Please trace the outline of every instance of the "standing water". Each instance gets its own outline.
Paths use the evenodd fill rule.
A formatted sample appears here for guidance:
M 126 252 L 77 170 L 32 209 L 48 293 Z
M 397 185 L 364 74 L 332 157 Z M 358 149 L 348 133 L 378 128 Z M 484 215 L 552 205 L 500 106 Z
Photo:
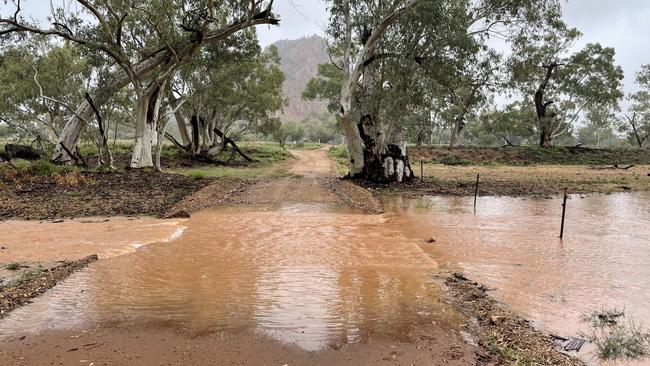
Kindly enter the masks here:
M 251 329 L 311 350 L 362 340 L 373 333 L 408 338 L 409 330 L 433 322 L 457 330 L 461 321 L 434 280 L 441 270 L 462 270 L 470 277 L 495 289 L 493 293 L 539 326 L 560 335 L 572 336 L 586 329 L 580 317 L 600 309 L 623 308 L 639 323 L 650 324 L 650 193 L 572 196 L 568 204 L 564 241 L 559 239 L 561 199 L 480 198 L 476 214 L 471 197 L 428 197 L 412 200 L 393 196 L 386 199 L 387 214 L 368 215 L 337 205 L 335 197 L 317 181 L 331 169 L 323 152 L 300 152 L 294 174 L 303 178 L 271 181 L 254 187 L 237 207 L 204 210 L 185 220 L 128 219 L 120 218 L 66 221 L 62 223 L 0 222 L 5 250 L 0 261 L 49 261 L 75 258 L 96 252 L 102 260 L 74 275 L 0 321 L 0 338 L 59 329 L 76 329 L 117 324 L 172 326 L 194 334 L 224 329 Z M 427 244 L 424 240 L 433 237 L 436 243 Z
M 296 344 L 308 350 L 321 349 L 329 345 L 355 342 L 374 332 L 403 338 L 411 327 L 436 321 L 458 328 L 459 321 L 434 281 L 437 265 L 402 228 L 390 223 L 391 216 L 367 215 L 334 205 L 313 204 L 290 204 L 273 207 L 255 205 L 202 211 L 183 223 L 187 228 L 180 238 L 167 242 L 143 246 L 133 253 L 103 260 L 76 274 L 35 300 L 33 304 L 17 309 L 0 323 L 0 336 L 17 336 L 22 333 L 124 323 L 148 325 L 170 325 L 194 333 L 225 329 L 255 329 L 280 340 Z
M 469 277 L 494 289 L 492 293 L 544 329 L 561 336 L 574 336 L 589 330 L 581 318 L 596 311 L 613 309 L 624 310 L 628 319 L 631 315 L 636 324 L 650 326 L 650 226 L 650 192 L 628 194 L 592 195 L 585 197 L 574 195 L 568 200 L 564 240 L 559 240 L 562 198 L 544 199 L 481 197 L 475 214 L 471 197 L 424 197 L 417 199 L 404 199 L 400 197 L 386 197 L 386 203 L 396 215 L 416 229 L 417 236 L 434 238 L 436 243 L 421 245 L 445 269 L 461 270 Z

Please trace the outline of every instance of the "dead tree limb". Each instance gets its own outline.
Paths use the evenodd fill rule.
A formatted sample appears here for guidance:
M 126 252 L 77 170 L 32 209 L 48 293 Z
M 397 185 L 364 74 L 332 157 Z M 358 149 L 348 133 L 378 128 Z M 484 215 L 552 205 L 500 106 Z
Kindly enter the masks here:
M 224 141 L 224 145 L 230 145 L 233 150 L 233 152 L 229 160 L 230 162 L 233 158 L 234 152 L 238 153 L 241 156 L 247 161 L 250 162 L 255 162 L 257 161 L 251 158 L 241 151 L 235 142 L 224 134 L 222 131 L 217 128 L 214 128 L 213 131 Z
M 109 160 L 108 164 L 111 169 L 115 169 L 114 167 L 113 156 L 108 145 L 108 138 L 107 133 L 104 128 L 104 124 L 101 115 L 92 98 L 87 91 L 84 96 L 93 110 L 98 123 L 98 125 L 101 137 L 101 143 L 100 152 L 102 147 L 106 151 Z M 102 162 L 101 155 L 100 153 L 99 164 L 100 166 Z

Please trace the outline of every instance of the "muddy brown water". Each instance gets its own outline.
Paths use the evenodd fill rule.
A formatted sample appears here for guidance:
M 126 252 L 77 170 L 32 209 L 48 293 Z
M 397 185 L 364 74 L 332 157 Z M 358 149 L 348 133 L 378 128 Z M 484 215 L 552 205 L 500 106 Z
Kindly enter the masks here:
M 290 342 L 310 350 L 361 340 L 368 334 L 379 333 L 399 337 L 406 335 L 410 326 L 433 321 L 459 324 L 448 305 L 433 278 L 438 266 L 418 245 L 417 240 L 408 236 L 385 216 L 363 214 L 340 206 L 311 203 L 284 205 L 280 207 L 255 206 L 205 210 L 176 225 L 187 227 L 182 236 L 174 240 L 140 247 L 136 252 L 103 260 L 84 271 L 75 274 L 29 305 L 15 311 L 0 323 L 0 334 L 5 337 L 56 329 L 67 329 L 118 323 L 167 324 L 195 333 L 232 328 L 253 328 L 280 340 Z M 78 223 L 77 240 L 88 241 Z M 164 226 L 164 235 L 174 231 Z M 74 241 L 69 232 L 65 240 Z
M 375 333 L 405 339 L 412 328 L 433 323 L 458 331 L 462 318 L 451 308 L 435 277 L 442 271 L 458 270 L 494 289 L 493 294 L 546 330 L 563 335 L 574 335 L 585 329 L 580 316 L 604 308 L 624 308 L 639 323 L 650 325 L 650 193 L 574 196 L 569 200 L 565 240 L 558 240 L 560 200 L 482 197 L 474 214 L 470 197 L 385 198 L 386 214 L 367 215 L 340 205 L 317 181 L 331 170 L 322 152 L 299 152 L 292 172 L 301 177 L 262 183 L 242 198 L 243 205 L 204 210 L 187 219 L 126 218 L 67 220 L 61 223 L 0 221 L 1 241 L 0 262 L 72 260 L 96 252 L 102 260 L 67 279 L 28 305 L 16 310 L 0 322 L 0 339 L 14 339 L 24 334 L 115 325 L 167 326 L 194 334 L 227 329 L 249 329 L 312 351 L 361 340 Z M 435 243 L 424 243 L 434 237 Z
M 423 237 L 433 237 L 437 242 L 421 245 L 444 269 L 460 270 L 472 278 L 494 289 L 491 293 L 535 323 L 539 327 L 561 336 L 576 336 L 588 330 L 582 316 L 604 309 L 624 309 L 628 317 L 632 317 L 636 324 L 650 327 L 650 226 L 650 192 L 605 195 L 571 196 L 567 204 L 567 214 L 564 240 L 559 239 L 561 208 L 561 198 L 548 199 L 479 197 L 476 213 L 473 208 L 473 197 L 424 197 L 417 199 L 406 199 L 399 197 L 386 197 L 386 205 L 393 214 L 404 220 Z M 592 348 L 586 347 L 583 357 L 589 360 Z M 649 365 L 649 361 L 622 364 Z

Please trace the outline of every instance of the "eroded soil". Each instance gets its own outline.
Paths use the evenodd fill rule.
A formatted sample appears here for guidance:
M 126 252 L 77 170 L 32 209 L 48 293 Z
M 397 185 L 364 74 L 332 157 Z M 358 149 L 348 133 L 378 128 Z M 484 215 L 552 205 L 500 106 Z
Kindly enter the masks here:
M 13 219 L 38 220 L 77 217 L 125 215 L 138 215 L 161 216 L 171 207 L 189 194 L 214 182 L 212 179 L 195 179 L 182 175 L 140 170 L 122 172 L 94 172 L 72 173 L 68 175 L 38 176 L 22 179 L 6 179 L 0 182 L 0 220 Z

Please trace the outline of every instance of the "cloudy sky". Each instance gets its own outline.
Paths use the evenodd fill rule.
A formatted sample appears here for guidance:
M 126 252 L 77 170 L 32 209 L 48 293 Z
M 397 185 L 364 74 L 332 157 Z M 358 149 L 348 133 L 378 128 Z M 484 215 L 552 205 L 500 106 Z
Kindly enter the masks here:
M 626 92 L 634 90 L 634 75 L 639 69 L 641 64 L 650 63 L 650 0 L 570 0 L 564 4 L 564 15 L 568 24 L 581 30 L 585 34 L 576 46 L 577 49 L 590 42 L 598 42 L 606 46 L 615 47 L 617 55 L 617 63 L 623 67 L 626 77 L 624 82 Z M 266 45 L 281 39 L 292 39 L 315 34 L 323 34 L 327 19 L 325 5 L 322 0 L 276 0 L 274 10 L 282 19 L 281 25 L 277 27 L 261 26 L 258 31 L 261 42 Z M 49 11 L 46 0 L 23 0 L 25 12 L 43 19 Z M 1 2 L 0 8 L 5 14 L 7 7 Z
M 650 0 L 570 0 L 564 4 L 564 15 L 566 22 L 571 26 L 576 27 L 585 34 L 576 45 L 576 49 L 582 48 L 585 44 L 599 42 L 605 46 L 614 47 L 617 53 L 616 60 L 619 65 L 623 67 L 626 77 L 624 82 L 625 92 L 634 91 L 634 74 L 640 69 L 640 65 L 650 63 Z M 290 39 L 315 34 L 322 34 L 326 25 L 327 17 L 325 6 L 322 0 L 279 0 L 274 7 L 275 12 L 282 17 L 281 27 L 260 27 L 258 33 L 262 42 L 266 45 L 281 39 Z

